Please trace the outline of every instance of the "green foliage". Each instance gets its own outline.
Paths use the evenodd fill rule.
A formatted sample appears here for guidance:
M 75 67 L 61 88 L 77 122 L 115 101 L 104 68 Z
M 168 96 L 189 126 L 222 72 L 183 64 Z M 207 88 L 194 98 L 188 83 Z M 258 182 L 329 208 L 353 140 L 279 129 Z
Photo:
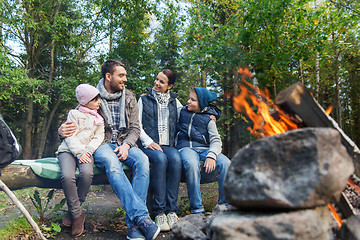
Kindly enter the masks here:
M 240 78 L 236 72 L 239 66 L 250 68 L 256 75 L 259 87 L 268 89 L 274 99 L 278 92 L 297 81 L 302 81 L 314 94 L 323 107 L 335 106 L 333 117 L 342 123 L 344 130 L 360 144 L 357 137 L 359 130 L 359 112 L 356 92 L 360 83 L 356 80 L 359 70 L 355 63 L 359 56 L 359 2 L 347 0 L 314 1 L 304 0 L 251 0 L 247 1 L 231 0 L 164 0 L 98 1 L 69 0 L 29 1 L 1 0 L 0 5 L 1 38 L 0 53 L 0 110 L 23 144 L 27 144 L 24 151 L 29 158 L 40 157 L 40 151 L 53 156 L 58 143 L 55 129 L 66 119 L 67 112 L 77 105 L 74 90 L 77 85 L 85 82 L 96 85 L 100 77 L 100 66 L 107 58 L 115 58 L 125 62 L 128 74 L 127 87 L 140 96 L 145 87 L 152 86 L 156 74 L 163 68 L 170 68 L 177 73 L 177 81 L 172 90 L 178 93 L 181 103 L 186 104 L 189 86 L 205 86 L 219 93 L 217 103 L 224 113 L 217 124 L 223 140 L 224 151 L 230 157 L 239 148 L 253 139 L 243 131 L 250 123 L 232 107 L 231 94 L 236 94 Z M 40 146 L 43 142 L 47 143 L 44 152 Z M 20 52 L 13 49 L 15 44 L 20 47 Z
M 49 205 L 50 202 L 53 198 L 54 193 L 54 189 L 50 190 L 47 195 L 46 197 L 45 204 L 43 201 L 38 190 L 36 188 L 32 197 L 30 195 L 30 198 L 39 216 L 39 219 L 40 223 L 44 223 L 48 221 L 49 221 L 49 217 L 54 213 L 60 210 L 64 205 L 66 201 L 66 199 L 65 198 L 60 201 L 60 203 L 53 205 L 55 206 Z M 56 229 L 58 228 L 54 228 L 54 230 Z

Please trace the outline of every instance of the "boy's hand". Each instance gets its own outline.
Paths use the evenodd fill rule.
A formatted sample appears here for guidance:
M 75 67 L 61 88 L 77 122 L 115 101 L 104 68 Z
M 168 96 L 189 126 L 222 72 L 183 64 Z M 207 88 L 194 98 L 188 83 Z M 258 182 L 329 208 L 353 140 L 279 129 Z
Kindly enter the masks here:
M 213 114 L 212 116 L 211 114 L 210 119 L 216 122 L 216 118 Z
M 91 155 L 89 153 L 85 152 L 80 156 L 79 161 L 79 163 L 91 163 L 91 159 L 90 157 Z
M 207 173 L 211 173 L 214 169 L 215 171 L 216 164 L 216 160 L 212 158 L 207 157 L 205 163 L 204 162 L 205 172 Z
M 77 128 L 74 122 L 67 122 L 63 123 L 59 128 L 58 131 L 59 135 L 65 138 L 67 137 L 71 137 L 77 129 Z
M 118 152 L 117 155 L 120 161 L 121 160 L 126 160 L 126 159 L 128 156 L 128 151 L 130 148 L 131 147 L 127 144 L 122 144 L 122 145 L 114 149 L 116 150 L 112 151 L 115 153 Z
M 154 142 L 150 144 L 147 148 L 153 150 L 158 150 L 163 152 L 162 148 L 156 143 Z

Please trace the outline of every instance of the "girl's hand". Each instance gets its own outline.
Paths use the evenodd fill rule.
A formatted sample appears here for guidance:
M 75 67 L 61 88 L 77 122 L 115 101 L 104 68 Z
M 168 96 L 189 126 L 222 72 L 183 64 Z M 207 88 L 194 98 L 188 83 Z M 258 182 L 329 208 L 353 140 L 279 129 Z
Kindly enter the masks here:
M 215 171 L 216 164 L 216 160 L 212 158 L 207 157 L 205 163 L 204 162 L 205 172 L 207 173 L 211 173 L 214 169 Z
M 91 159 L 90 157 L 91 155 L 89 153 L 85 152 L 80 156 L 79 161 L 79 163 L 91 163 Z
M 156 143 L 154 142 L 150 144 L 147 148 L 153 150 L 158 150 L 163 152 L 162 148 Z

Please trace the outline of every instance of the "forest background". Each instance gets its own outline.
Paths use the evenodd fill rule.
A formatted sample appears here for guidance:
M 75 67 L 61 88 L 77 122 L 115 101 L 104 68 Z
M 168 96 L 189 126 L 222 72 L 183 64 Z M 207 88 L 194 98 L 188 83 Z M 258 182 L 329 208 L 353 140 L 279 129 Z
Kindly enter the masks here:
M 108 58 L 120 59 L 127 66 L 128 78 L 127 87 L 140 96 L 146 87 L 151 87 L 158 72 L 165 67 L 176 71 L 177 79 L 173 90 L 178 93 L 182 104 L 186 103 L 190 86 L 203 86 L 218 92 L 219 97 L 216 103 L 222 110 L 222 116 L 217 122 L 223 141 L 223 152 L 231 158 L 239 148 L 254 140 L 246 128 L 251 124 L 246 116 L 236 112 L 232 104 L 232 97 L 239 92 L 238 85 L 241 79 L 237 71 L 238 67 L 248 67 L 257 77 L 251 80 L 262 89 L 268 89 L 273 98 L 283 89 L 298 81 L 302 81 L 323 107 L 333 106 L 332 116 L 354 142 L 360 145 L 360 50 L 359 35 L 360 1 L 353 0 L 186 0 L 0 0 L 0 111 L 23 146 L 22 159 L 33 159 L 54 156 L 59 143 L 57 129 L 66 119 L 68 111 L 77 105 L 74 89 L 79 83 L 89 83 L 95 86 L 99 80 L 101 64 Z

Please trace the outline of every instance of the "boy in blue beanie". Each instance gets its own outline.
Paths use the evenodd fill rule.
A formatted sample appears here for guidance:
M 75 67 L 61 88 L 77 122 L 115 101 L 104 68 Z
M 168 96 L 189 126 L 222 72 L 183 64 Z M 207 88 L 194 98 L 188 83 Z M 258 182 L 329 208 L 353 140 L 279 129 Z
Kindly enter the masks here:
M 221 139 L 216 126 L 216 122 L 211 119 L 211 115 L 215 116 L 217 120 L 222 112 L 215 106 L 211 104 L 217 97 L 216 93 L 210 91 L 205 88 L 194 87 L 190 89 L 190 95 L 186 106 L 181 109 L 178 125 L 177 145 L 176 146 L 180 153 L 185 172 L 187 186 L 190 203 L 191 212 L 196 214 L 205 212 L 204 211 L 200 189 L 200 161 L 204 162 L 205 173 L 210 173 L 216 170 L 218 171 L 219 191 L 219 204 L 225 204 L 223 193 L 223 185 L 230 161 L 226 156 L 221 153 L 222 147 Z

